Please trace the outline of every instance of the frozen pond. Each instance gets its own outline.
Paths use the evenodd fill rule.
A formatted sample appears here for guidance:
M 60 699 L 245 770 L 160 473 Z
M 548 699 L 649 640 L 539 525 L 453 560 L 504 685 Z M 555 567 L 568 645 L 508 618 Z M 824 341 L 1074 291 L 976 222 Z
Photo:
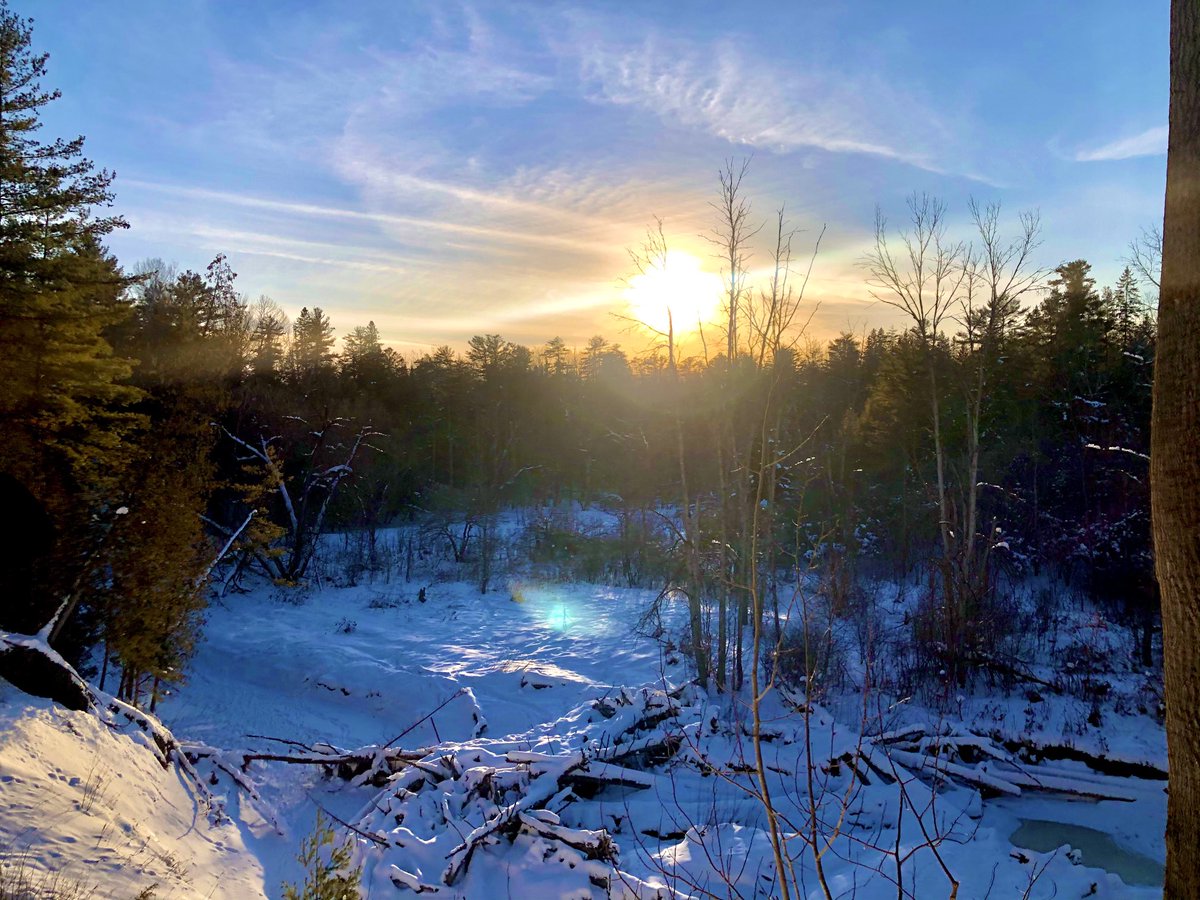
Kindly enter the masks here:
M 1082 864 L 1089 866 L 1098 867 L 1118 876 L 1128 885 L 1161 886 L 1164 878 L 1163 866 L 1155 860 L 1122 847 L 1109 834 L 1083 826 L 1037 819 L 1020 819 L 1020 825 L 1010 838 L 1012 845 L 1041 853 L 1051 852 L 1067 844 L 1082 854 Z

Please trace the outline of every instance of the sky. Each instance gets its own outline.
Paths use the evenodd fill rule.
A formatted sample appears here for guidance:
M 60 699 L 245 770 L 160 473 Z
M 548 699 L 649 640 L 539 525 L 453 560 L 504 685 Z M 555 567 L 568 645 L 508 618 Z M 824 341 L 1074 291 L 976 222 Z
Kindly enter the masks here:
M 87 156 L 115 174 L 116 209 L 131 225 L 108 242 L 125 266 L 153 257 L 201 272 L 216 253 L 226 253 L 247 296 L 269 295 L 293 315 L 303 306 L 324 308 L 340 336 L 372 319 L 387 343 L 410 357 L 487 332 L 535 347 L 556 335 L 577 348 L 598 332 L 638 352 L 650 338 L 628 324 L 631 257 L 657 216 L 671 247 L 715 274 L 721 269 L 709 242 L 719 171 L 727 160 L 751 160 L 743 185 L 755 220 L 769 223 L 783 207 L 803 269 L 824 227 L 806 296 L 815 341 L 896 321 L 893 312 L 870 296 L 859 261 L 871 244 L 877 207 L 893 228 L 903 224 L 907 196 L 924 191 L 945 201 L 952 234 L 970 238 L 967 201 L 1000 202 L 1009 232 L 1024 209 L 1041 214 L 1040 266 L 1086 257 L 1101 285 L 1116 280 L 1131 240 L 1162 220 L 1168 94 L 1168 1 L 1162 0 L 819 2 L 403 2 L 127 0 L 117 3 L 10 0 L 11 9 L 34 19 L 34 47 L 51 54 L 45 85 L 63 91 L 44 116 L 46 136 L 85 134 Z M 754 278 L 768 268 L 770 223 L 757 237 L 749 264 Z

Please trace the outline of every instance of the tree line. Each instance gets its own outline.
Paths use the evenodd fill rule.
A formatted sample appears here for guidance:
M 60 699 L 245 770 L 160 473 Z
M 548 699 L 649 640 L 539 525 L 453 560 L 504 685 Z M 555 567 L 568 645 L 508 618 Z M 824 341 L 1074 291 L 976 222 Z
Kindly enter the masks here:
M 829 596 L 850 605 L 862 575 L 924 580 L 931 666 L 959 680 L 995 659 L 998 585 L 1005 576 L 1047 572 L 1111 601 L 1142 638 L 1140 664 L 1151 665 L 1157 600 L 1149 538 L 1147 455 L 1155 329 L 1145 293 L 1156 289 L 1151 238 L 1112 286 L 1098 286 L 1084 259 L 1038 269 L 1039 222 L 1030 215 L 1006 222 L 998 207 L 970 207 L 974 241 L 950 242 L 943 205 L 915 195 L 900 230 L 881 219 L 862 272 L 877 297 L 905 314 L 905 325 L 817 342 L 804 337 L 806 265 L 793 262 L 791 231 L 781 212 L 772 220 L 774 277 L 761 287 L 748 279 L 749 246 L 759 227 L 742 186 L 746 168 L 729 164 L 720 172 L 713 235 L 726 286 L 723 321 L 704 344 L 713 354 L 684 355 L 671 328 L 645 352 L 631 354 L 601 335 L 576 352 L 559 337 L 529 348 L 490 333 L 407 360 L 386 346 L 373 322 L 339 334 L 323 309 L 306 307 L 292 322 L 273 300 L 243 295 L 223 254 L 198 273 L 151 260 L 124 270 L 103 243 L 124 221 L 110 214 L 113 177 L 83 157 L 83 139 L 41 141 L 39 114 L 58 94 L 41 88 L 47 58 L 32 51 L 29 23 L 4 8 L 0 20 L 0 286 L 0 488 L 8 513 L 0 563 L 1 628 L 32 634 L 47 625 L 64 655 L 92 665 L 126 700 L 153 703 L 164 685 L 178 683 L 201 631 L 208 577 L 219 553 L 285 587 L 309 578 L 322 533 L 349 528 L 373 535 L 386 525 L 441 515 L 473 524 L 452 552 L 487 559 L 497 514 L 511 507 L 602 503 L 627 529 L 622 578 L 676 590 L 690 603 L 690 650 L 701 677 L 724 690 L 759 675 L 741 670 L 744 653 L 785 620 L 789 594 L 804 577 L 818 577 Z M 666 525 L 668 547 L 657 569 L 638 562 L 649 538 L 648 520 Z M 634 257 L 648 267 L 669 252 L 660 222 Z

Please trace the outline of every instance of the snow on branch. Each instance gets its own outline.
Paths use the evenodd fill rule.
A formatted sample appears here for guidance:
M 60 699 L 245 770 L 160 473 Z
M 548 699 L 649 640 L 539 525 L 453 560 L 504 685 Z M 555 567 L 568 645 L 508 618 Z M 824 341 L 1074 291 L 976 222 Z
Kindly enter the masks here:
M 1104 447 L 1094 443 L 1086 443 L 1085 448 L 1101 451 L 1123 453 L 1148 461 L 1150 460 L 1150 455 L 1127 448 L 1116 446 Z

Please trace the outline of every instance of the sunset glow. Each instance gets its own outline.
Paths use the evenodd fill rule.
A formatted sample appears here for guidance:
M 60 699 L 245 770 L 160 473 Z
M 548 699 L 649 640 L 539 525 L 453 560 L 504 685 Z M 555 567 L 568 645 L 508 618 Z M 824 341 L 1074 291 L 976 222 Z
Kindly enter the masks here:
M 648 330 L 664 335 L 672 328 L 677 336 L 698 331 L 701 326 L 714 324 L 719 316 L 723 284 L 720 275 L 705 270 L 702 260 L 686 252 L 672 250 L 658 263 L 630 279 L 625 295 L 629 308 L 628 315 Z

